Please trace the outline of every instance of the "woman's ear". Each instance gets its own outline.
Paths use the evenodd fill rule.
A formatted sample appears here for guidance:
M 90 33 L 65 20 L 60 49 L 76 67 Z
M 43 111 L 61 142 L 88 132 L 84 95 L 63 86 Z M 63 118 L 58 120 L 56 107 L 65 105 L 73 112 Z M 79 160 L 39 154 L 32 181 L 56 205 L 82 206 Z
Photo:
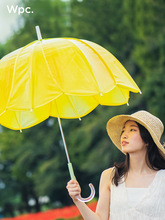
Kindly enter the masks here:
M 146 147 L 150 146 L 149 145 L 149 143 L 146 143 Z

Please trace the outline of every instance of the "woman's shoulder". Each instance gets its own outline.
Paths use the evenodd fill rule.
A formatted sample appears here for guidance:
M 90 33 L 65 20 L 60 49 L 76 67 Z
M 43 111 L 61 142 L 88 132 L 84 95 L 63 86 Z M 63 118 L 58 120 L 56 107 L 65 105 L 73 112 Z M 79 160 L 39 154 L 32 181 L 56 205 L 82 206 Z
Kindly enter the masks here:
M 111 179 L 114 173 L 115 169 L 116 168 L 113 167 L 106 169 L 102 172 L 101 176 L 103 177 L 101 178 L 106 178 L 107 180 L 107 178 L 110 179 Z
M 112 178 L 113 168 L 109 168 L 107 169 L 106 169 L 102 172 L 100 180 L 100 189 L 108 189 L 106 190 L 110 191 L 110 187 Z

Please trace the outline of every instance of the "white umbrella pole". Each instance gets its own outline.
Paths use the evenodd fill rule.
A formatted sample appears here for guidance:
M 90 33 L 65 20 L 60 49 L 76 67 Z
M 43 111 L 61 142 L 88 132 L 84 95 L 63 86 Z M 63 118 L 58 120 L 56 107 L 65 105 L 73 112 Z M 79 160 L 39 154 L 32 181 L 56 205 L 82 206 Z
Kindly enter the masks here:
M 71 179 L 75 179 L 74 171 L 73 170 L 72 163 L 70 161 L 68 152 L 66 144 L 64 135 L 61 123 L 60 117 L 58 117 L 58 121 L 62 137 L 62 138 L 64 145 L 65 151 L 67 158 L 68 162 L 68 166 Z M 95 194 L 95 190 L 94 186 L 90 183 L 89 186 L 91 190 L 91 192 L 90 196 L 86 198 L 82 198 L 81 196 L 77 196 L 77 199 L 82 202 L 88 202 L 92 200 L 94 198 Z
M 65 139 L 62 127 L 60 118 L 58 116 L 58 121 L 59 125 L 62 138 L 63 142 L 66 155 L 67 158 L 69 171 L 71 179 L 75 179 L 74 170 L 73 172 L 72 162 L 71 164 L 70 160 L 67 148 Z

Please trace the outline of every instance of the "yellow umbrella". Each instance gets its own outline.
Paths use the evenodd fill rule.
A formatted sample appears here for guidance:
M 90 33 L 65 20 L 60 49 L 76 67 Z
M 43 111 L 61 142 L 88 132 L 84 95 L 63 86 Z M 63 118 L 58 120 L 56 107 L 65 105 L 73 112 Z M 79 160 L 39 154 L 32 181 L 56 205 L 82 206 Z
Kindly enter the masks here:
M 43 39 L 37 25 L 38 40 L 31 43 L 3 57 L 0 61 L 0 124 L 11 129 L 20 130 L 33 126 L 41 122 L 51 116 L 58 118 L 60 124 L 60 118 L 80 118 L 86 115 L 99 105 L 106 105 L 110 106 L 128 103 L 129 97 L 129 92 L 140 92 L 140 90 L 127 71 L 117 59 L 112 54 L 102 47 L 95 43 L 85 40 L 70 38 L 61 38 Z M 70 163 L 69 156 L 67 155 L 69 165 Z

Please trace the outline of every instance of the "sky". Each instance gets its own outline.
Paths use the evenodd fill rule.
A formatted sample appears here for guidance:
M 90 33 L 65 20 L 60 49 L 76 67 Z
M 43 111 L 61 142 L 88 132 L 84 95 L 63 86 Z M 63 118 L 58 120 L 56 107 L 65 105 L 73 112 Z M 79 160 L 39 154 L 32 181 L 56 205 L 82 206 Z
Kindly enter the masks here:
M 18 9 L 16 14 L 15 12 L 14 14 L 13 10 L 10 14 L 9 12 L 9 8 L 10 10 L 12 5 L 14 8 L 18 5 L 19 1 L 20 0 L 0 0 L 0 42 L 3 43 L 12 35 L 13 31 L 17 29 L 18 25 L 18 19 L 20 15 L 18 15 Z M 7 7 L 8 5 L 8 9 Z
M 0 0 L 0 43 L 3 43 L 9 39 L 15 29 L 16 31 L 20 23 L 21 25 L 21 19 L 19 19 L 21 13 L 23 13 L 22 10 L 25 10 L 24 13 L 33 13 L 32 9 L 28 8 L 27 11 L 24 9 L 20 7 L 22 7 L 21 0 Z M 68 0 L 60 0 L 63 1 L 70 1 Z M 83 0 L 79 0 L 77 1 L 81 1 Z

